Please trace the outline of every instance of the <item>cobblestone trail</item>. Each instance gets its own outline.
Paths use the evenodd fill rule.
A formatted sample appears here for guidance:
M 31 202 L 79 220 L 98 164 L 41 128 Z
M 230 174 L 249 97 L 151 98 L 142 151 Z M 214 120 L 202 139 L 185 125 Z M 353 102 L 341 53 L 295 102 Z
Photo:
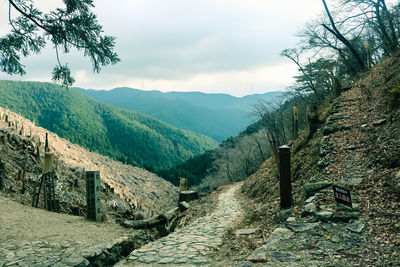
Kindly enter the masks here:
M 126 266 L 152 266 L 160 264 L 192 266 L 190 265 L 201 265 L 209 263 L 206 257 L 209 250 L 216 247 L 220 244 L 222 235 L 224 230 L 242 211 L 241 206 L 235 196 L 241 184 L 236 184 L 227 191 L 220 195 L 218 201 L 218 205 L 215 211 L 207 216 L 200 218 L 191 224 L 163 238 L 148 244 L 138 250 L 133 251 L 125 260 L 116 265 L 117 267 Z

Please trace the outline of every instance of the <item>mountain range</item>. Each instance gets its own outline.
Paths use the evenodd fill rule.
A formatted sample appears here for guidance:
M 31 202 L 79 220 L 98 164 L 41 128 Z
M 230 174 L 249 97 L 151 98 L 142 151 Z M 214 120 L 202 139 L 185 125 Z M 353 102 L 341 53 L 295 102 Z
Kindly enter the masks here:
M 134 165 L 150 168 L 162 168 L 171 167 L 217 146 L 217 142 L 210 138 L 200 134 L 176 128 L 144 114 L 101 103 L 74 90 L 49 83 L 33 82 L 0 81 L 0 105 L 33 121 L 38 125 L 57 134 L 61 137 L 88 149 Z
M 226 94 L 209 94 L 198 92 L 169 92 L 165 93 L 158 91 L 147 91 L 125 87 L 121 87 L 110 90 L 98 90 L 75 88 L 74 89 L 100 102 L 143 113 L 151 116 L 178 128 L 193 131 L 210 137 L 219 142 L 236 135 L 247 127 L 254 120 L 248 115 L 251 110 L 251 105 L 260 100 L 273 100 L 282 95 L 282 92 L 270 92 L 263 94 L 257 94 L 240 97 L 236 97 Z

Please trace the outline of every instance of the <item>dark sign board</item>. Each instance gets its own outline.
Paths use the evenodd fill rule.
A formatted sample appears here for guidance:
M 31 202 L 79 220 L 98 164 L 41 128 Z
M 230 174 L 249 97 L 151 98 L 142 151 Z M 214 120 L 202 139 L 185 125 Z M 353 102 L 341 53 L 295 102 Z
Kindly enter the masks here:
M 334 197 L 336 202 L 340 203 L 347 206 L 352 207 L 352 202 L 351 197 L 350 190 L 340 187 L 333 185 Z

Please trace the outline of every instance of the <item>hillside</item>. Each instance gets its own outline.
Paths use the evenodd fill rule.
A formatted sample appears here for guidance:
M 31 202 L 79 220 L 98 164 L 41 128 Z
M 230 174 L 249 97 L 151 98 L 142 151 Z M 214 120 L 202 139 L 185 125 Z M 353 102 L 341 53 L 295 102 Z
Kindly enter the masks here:
M 168 210 L 176 205 L 177 197 L 177 190 L 173 185 L 154 174 L 142 169 L 113 160 L 105 156 L 89 151 L 58 136 L 41 127 L 36 126 L 30 121 L 13 112 L 0 108 L 1 119 L 0 124 L 0 147 L 1 159 L 5 166 L 6 171 L 5 190 L 12 197 L 30 205 L 32 194 L 28 189 L 22 196 L 19 189 L 23 184 L 15 178 L 19 170 L 23 169 L 23 164 L 26 153 L 28 154 L 26 177 L 28 187 L 35 184 L 41 173 L 43 161 L 45 136 L 48 132 L 50 150 L 55 153 L 58 163 L 57 172 L 58 178 L 57 193 L 60 198 L 61 208 L 63 212 L 75 214 L 77 208 L 85 211 L 85 184 L 83 177 L 83 170 L 99 170 L 101 174 L 103 197 L 103 206 L 106 210 L 115 208 L 128 209 L 127 200 L 133 205 L 135 210 L 145 216 L 149 216 L 155 212 Z M 36 154 L 37 140 L 40 140 L 40 157 Z M 11 124 L 10 128 L 5 121 L 6 114 Z
M 259 234 L 241 236 L 229 234 L 225 236 L 224 244 L 214 256 L 217 259 L 243 260 L 249 266 L 267 264 L 275 266 L 285 266 L 289 264 L 295 266 L 398 266 L 400 251 L 399 211 L 400 207 L 400 108 L 399 88 L 400 82 L 400 54 L 396 52 L 394 56 L 377 65 L 347 91 L 318 108 L 318 130 L 309 138 L 309 129 L 305 129 L 298 138 L 289 143 L 291 148 L 293 209 L 280 210 L 279 182 L 277 168 L 273 158 L 267 159 L 257 172 L 245 181 L 242 196 L 246 211 L 241 222 L 235 225 L 230 232 L 242 228 L 259 229 Z M 351 193 L 352 208 L 335 202 L 332 184 L 348 189 Z
M 236 135 L 246 127 L 253 120 L 248 115 L 251 109 L 251 105 L 261 99 L 273 100 L 281 95 L 281 92 L 272 92 L 263 94 L 246 96 L 240 98 L 225 94 L 207 94 L 199 92 L 171 92 L 163 93 L 159 91 L 146 91 L 123 87 L 110 90 L 87 90 L 76 87 L 76 90 L 100 102 L 143 113 L 151 116 L 176 127 L 200 133 L 210 137 L 219 142 Z
M 170 167 L 216 146 L 216 142 L 210 138 L 194 133 L 175 128 L 146 115 L 100 103 L 73 90 L 64 88 L 50 83 L 0 81 L 0 106 L 5 107 L 26 117 L 43 127 L 74 143 L 78 144 L 88 149 L 119 160 L 140 166 L 145 166 L 153 168 L 161 168 Z

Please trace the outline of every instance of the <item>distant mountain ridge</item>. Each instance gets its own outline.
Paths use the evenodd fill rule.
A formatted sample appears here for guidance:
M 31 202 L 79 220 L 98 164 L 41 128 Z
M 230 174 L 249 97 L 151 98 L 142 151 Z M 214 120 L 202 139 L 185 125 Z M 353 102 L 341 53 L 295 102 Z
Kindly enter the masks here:
M 147 115 L 98 102 L 74 90 L 68 89 L 51 83 L 0 81 L 0 105 L 20 114 L 28 118 L 44 128 L 56 133 L 60 136 L 91 150 L 127 162 L 140 166 L 159 168 L 171 167 L 205 151 L 217 146 L 217 142 L 208 137 L 195 133 L 178 129 Z
M 260 99 L 267 99 L 272 100 L 282 95 L 282 92 L 270 92 L 263 94 L 258 94 L 241 97 L 236 97 L 226 94 L 208 94 L 200 92 L 174 92 L 148 91 L 124 87 L 120 87 L 109 90 L 99 90 L 76 88 L 74 89 L 100 102 L 143 113 L 151 116 L 176 127 L 200 133 L 210 137 L 219 142 L 237 134 L 248 126 L 253 121 L 248 115 L 251 109 L 251 105 Z

